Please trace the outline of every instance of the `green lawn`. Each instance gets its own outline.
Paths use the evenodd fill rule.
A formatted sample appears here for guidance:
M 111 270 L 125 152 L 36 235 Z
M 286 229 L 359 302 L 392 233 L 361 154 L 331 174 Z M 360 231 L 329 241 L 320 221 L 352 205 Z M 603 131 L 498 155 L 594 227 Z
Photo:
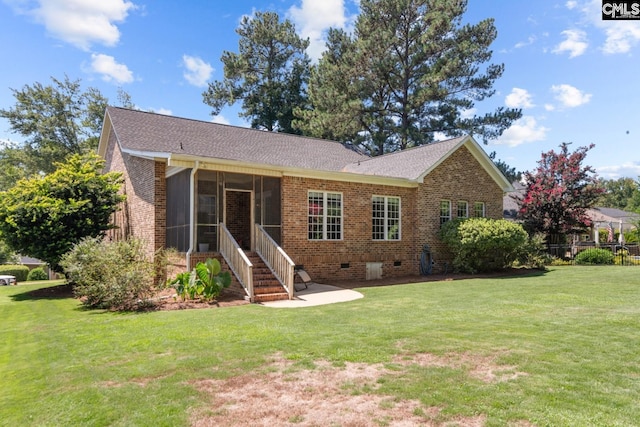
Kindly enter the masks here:
M 419 401 L 426 408 L 441 407 L 438 423 L 483 414 L 487 426 L 514 425 L 560 426 L 638 426 L 640 413 L 640 267 L 555 267 L 544 274 L 523 277 L 445 281 L 359 289 L 366 297 L 352 302 L 307 308 L 279 309 L 250 305 L 217 309 L 126 314 L 86 310 L 73 298 L 33 298 L 29 292 L 52 283 L 0 287 L 0 426 L 152 425 L 187 426 L 191 412 L 211 404 L 210 397 L 193 387 L 193 380 L 228 378 L 249 370 L 261 370 L 266 360 L 278 353 L 295 362 L 298 369 L 313 369 L 315 361 L 328 360 L 339 368 L 347 362 L 382 363 L 394 369 L 393 357 L 426 353 L 435 356 L 489 358 L 499 365 L 509 366 L 523 374 L 504 381 L 482 381 L 471 375 L 469 366 L 410 366 L 380 379 L 366 392 Z

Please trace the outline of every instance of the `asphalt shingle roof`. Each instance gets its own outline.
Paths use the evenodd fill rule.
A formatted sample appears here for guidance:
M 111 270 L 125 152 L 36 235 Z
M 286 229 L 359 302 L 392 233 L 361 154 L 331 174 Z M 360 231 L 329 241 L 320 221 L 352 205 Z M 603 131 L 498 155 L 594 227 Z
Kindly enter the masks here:
M 108 107 L 107 112 L 118 140 L 122 148 L 130 151 L 164 153 L 231 160 L 257 164 L 328 171 L 341 171 L 346 165 L 370 158 L 337 142 L 213 123 L 114 107 Z
M 255 165 L 311 170 L 322 172 L 342 172 L 354 174 L 415 181 L 430 171 L 466 141 L 466 136 L 446 140 L 372 158 L 338 142 L 238 127 L 115 107 L 108 107 L 106 113 L 112 124 L 113 130 L 122 149 L 141 155 L 154 155 L 159 157 L 163 155 L 230 160 Z
M 411 148 L 377 157 L 367 159 L 358 163 L 353 163 L 345 167 L 344 171 L 354 173 L 390 177 L 403 178 L 413 180 L 418 179 L 421 175 L 430 170 L 442 160 L 448 156 L 466 137 L 460 137 Z

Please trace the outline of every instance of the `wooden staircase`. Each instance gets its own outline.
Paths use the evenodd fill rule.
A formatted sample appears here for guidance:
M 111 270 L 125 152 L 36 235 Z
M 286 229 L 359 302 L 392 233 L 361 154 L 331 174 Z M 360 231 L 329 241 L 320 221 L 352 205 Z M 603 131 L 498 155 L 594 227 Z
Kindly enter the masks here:
M 262 302 L 284 300 L 288 300 L 289 296 L 286 290 L 257 253 L 253 252 L 246 252 L 247 256 L 253 265 L 253 278 L 254 302 L 258 303 Z

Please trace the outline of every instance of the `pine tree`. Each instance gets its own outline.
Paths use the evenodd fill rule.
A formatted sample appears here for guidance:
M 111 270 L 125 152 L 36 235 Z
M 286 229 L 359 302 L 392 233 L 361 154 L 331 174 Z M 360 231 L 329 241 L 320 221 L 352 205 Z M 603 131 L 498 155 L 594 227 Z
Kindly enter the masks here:
M 490 64 L 492 53 L 489 47 L 498 34 L 491 18 L 474 25 L 461 24 L 467 1 L 417 0 L 363 0 L 354 35 L 350 37 L 344 34 L 329 39 L 328 52 L 321 58 L 310 83 L 311 111 L 299 112 L 300 120 L 295 123 L 306 133 L 316 136 L 330 134 L 360 142 L 373 156 L 434 141 L 436 135 L 457 136 L 465 133 L 481 137 L 484 142 L 496 138 L 522 115 L 520 110 L 500 108 L 482 116 L 466 117 L 478 102 L 494 95 L 493 85 L 505 70 L 503 64 Z M 352 131 L 357 123 L 358 133 Z
M 242 100 L 242 111 L 240 115 L 251 119 L 251 128 L 290 133 L 299 133 L 292 126 L 294 107 L 307 105 L 306 87 L 309 76 L 310 61 L 305 51 L 310 41 L 301 39 L 296 33 L 294 25 L 288 20 L 281 22 L 278 15 L 273 12 L 258 13 L 253 17 L 244 17 L 239 27 L 236 31 L 240 37 L 238 53 L 224 51 L 221 60 L 224 65 L 224 80 L 211 83 L 203 95 L 204 102 L 213 108 L 212 115 L 218 115 L 223 107 Z

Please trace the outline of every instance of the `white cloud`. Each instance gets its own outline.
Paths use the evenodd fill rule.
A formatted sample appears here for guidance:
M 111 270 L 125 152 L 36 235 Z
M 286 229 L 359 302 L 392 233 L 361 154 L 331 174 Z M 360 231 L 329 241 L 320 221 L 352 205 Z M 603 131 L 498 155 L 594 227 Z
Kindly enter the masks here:
M 565 52 L 569 52 L 569 57 L 572 58 L 582 55 L 586 51 L 588 44 L 586 41 L 586 32 L 581 30 L 574 29 L 572 30 L 566 30 L 561 33 L 567 38 L 555 47 L 552 52 L 557 54 L 561 54 Z
M 593 95 L 585 93 L 574 87 L 565 83 L 560 85 L 552 85 L 551 90 L 555 95 L 555 99 L 559 101 L 562 107 L 567 108 L 573 108 L 588 103 Z
M 589 23 L 602 31 L 605 36 L 605 42 L 600 48 L 604 54 L 614 54 L 627 53 L 640 42 L 640 28 L 637 20 L 630 21 L 614 20 L 611 21 L 602 19 L 602 0 L 589 0 L 582 4 L 580 9 L 585 20 Z
M 91 71 L 102 75 L 102 79 L 108 82 L 114 82 L 120 84 L 133 82 L 134 79 L 133 74 L 126 65 L 117 63 L 114 57 L 103 54 L 92 54 Z
M 300 7 L 294 5 L 288 11 L 288 16 L 294 23 L 298 32 L 302 38 L 309 38 L 311 44 L 307 50 L 310 57 L 314 59 L 318 59 L 325 48 L 324 34 L 330 27 L 337 28 L 345 28 L 350 25 L 354 17 L 346 17 L 347 11 L 345 7 L 344 0 L 302 0 Z
M 120 33 L 115 23 L 122 23 L 128 15 L 129 11 L 136 8 L 135 4 L 125 0 L 101 0 L 97 1 L 75 0 L 36 0 L 34 4 L 21 1 L 13 2 L 14 12 L 31 16 L 39 23 L 45 26 L 48 33 L 53 37 L 64 41 L 84 50 L 89 50 L 92 44 L 97 43 L 107 46 L 114 46 L 119 41 Z
M 605 29 L 606 40 L 601 50 L 606 54 L 628 53 L 640 40 L 640 28 L 637 21 L 606 21 L 609 22 L 614 22 L 619 25 L 609 27 Z
M 539 125 L 534 117 L 530 116 L 523 116 L 522 118 L 513 123 L 511 127 L 504 131 L 500 138 L 494 143 L 497 145 L 507 145 L 513 147 L 530 142 L 541 141 L 546 138 L 546 134 L 549 129 Z
M 529 36 L 526 42 L 520 42 L 516 43 L 514 47 L 517 49 L 521 48 L 534 44 L 537 39 L 538 38 L 534 35 L 530 35 L 532 36 Z
M 183 65 L 187 70 L 183 73 L 184 78 L 192 85 L 199 87 L 205 87 L 213 71 L 213 67 L 200 58 L 187 55 L 183 55 Z
M 635 179 L 636 177 L 640 176 L 640 162 L 626 162 L 621 165 L 609 166 L 601 166 L 596 168 L 596 171 L 600 177 L 607 179 L 617 179 L 623 177 L 630 177 Z
M 570 0 L 566 2 L 565 5 L 567 8 L 567 9 L 571 10 L 577 7 L 578 6 L 577 1 L 571 0 Z
M 159 109 L 154 111 L 155 113 L 165 115 L 169 115 L 169 116 L 173 115 L 173 114 L 172 110 L 164 108 L 159 108 Z
M 513 88 L 510 94 L 507 95 L 505 99 L 505 105 L 510 108 L 530 108 L 534 106 L 532 102 L 532 96 L 527 90 L 519 88 Z
M 217 115 L 212 118 L 211 122 L 214 123 L 228 125 L 230 125 L 230 121 L 223 116 L 221 115 Z

